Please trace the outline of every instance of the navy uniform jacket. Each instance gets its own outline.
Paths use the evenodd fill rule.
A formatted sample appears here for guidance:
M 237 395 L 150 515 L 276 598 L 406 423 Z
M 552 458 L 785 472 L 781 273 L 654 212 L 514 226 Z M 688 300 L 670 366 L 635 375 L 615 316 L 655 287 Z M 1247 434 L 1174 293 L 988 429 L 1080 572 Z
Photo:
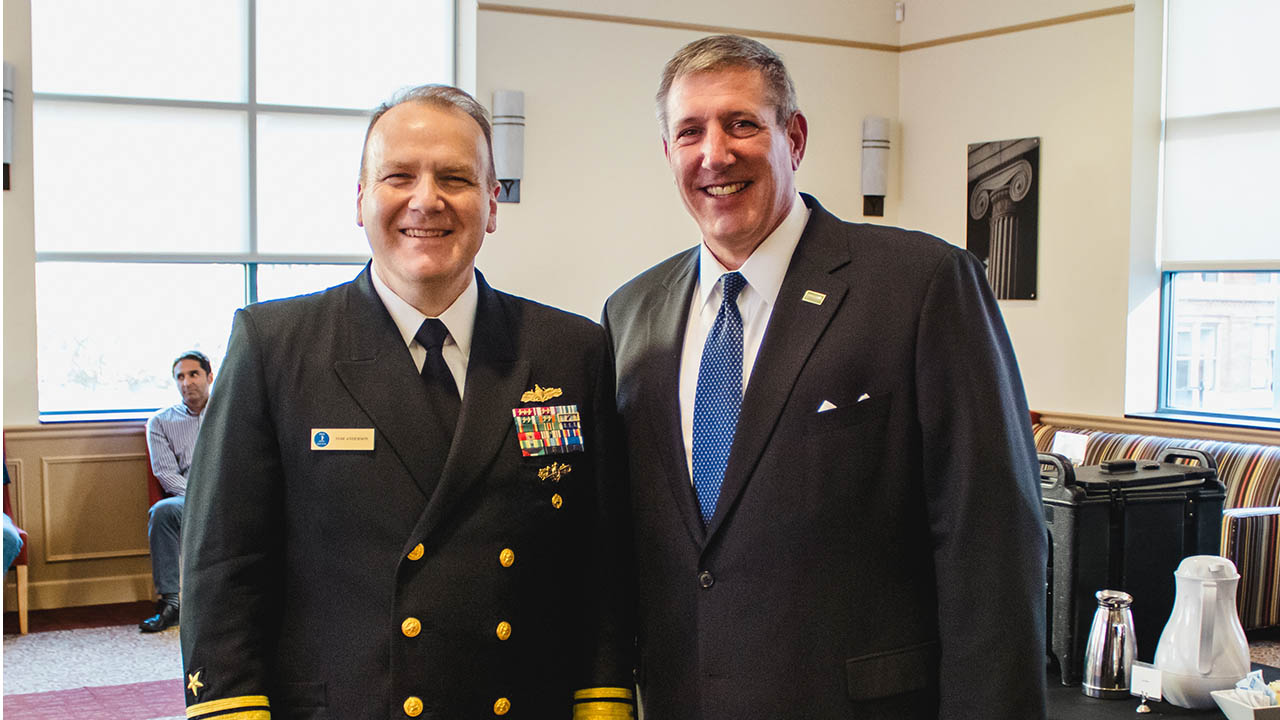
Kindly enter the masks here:
M 1001 316 L 978 261 L 970 253 L 918 232 L 842 222 L 805 195 L 811 214 L 777 297 L 745 394 L 718 506 L 704 532 L 683 452 L 677 392 L 681 351 L 698 260 L 696 247 L 659 264 L 618 290 L 605 305 L 605 324 L 616 353 L 618 406 L 628 442 L 638 585 L 641 696 L 647 720 L 799 719 L 1043 718 L 1046 538 L 1040 515 L 1038 469 L 1023 387 Z
M 446 446 L 407 347 L 375 292 L 368 265 L 356 280 L 314 295 L 251 306 L 237 313 L 227 354 L 197 447 L 186 504 L 182 639 L 189 717 L 282 718 L 569 718 L 577 689 L 631 685 L 630 632 L 621 621 L 618 574 L 625 571 L 615 507 L 624 484 L 614 457 L 613 368 L 602 330 L 588 320 L 490 289 L 477 271 L 478 307 L 463 403 L 452 446 Z M 524 457 L 512 409 L 556 406 L 577 408 L 585 451 Z M 311 446 L 318 429 L 338 445 L 342 429 L 373 429 L 372 450 L 319 450 Z

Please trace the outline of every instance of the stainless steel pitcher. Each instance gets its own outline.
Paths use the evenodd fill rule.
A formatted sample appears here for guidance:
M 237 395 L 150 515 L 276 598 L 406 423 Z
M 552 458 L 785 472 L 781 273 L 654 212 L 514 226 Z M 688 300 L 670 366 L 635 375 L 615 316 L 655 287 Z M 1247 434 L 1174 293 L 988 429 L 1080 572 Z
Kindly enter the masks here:
M 1125 592 L 1113 590 L 1100 590 L 1095 594 L 1098 602 L 1087 643 L 1082 688 L 1084 694 L 1094 698 L 1121 699 L 1129 696 L 1131 668 L 1136 651 L 1136 645 L 1131 607 L 1134 598 Z

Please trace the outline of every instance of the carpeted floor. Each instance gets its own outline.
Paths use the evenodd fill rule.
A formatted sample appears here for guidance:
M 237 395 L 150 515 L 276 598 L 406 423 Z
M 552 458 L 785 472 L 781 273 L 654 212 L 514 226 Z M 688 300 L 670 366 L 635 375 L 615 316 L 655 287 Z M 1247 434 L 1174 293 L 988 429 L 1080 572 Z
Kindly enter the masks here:
M 177 626 L 157 635 L 140 633 L 136 624 L 152 610 L 149 602 L 31 613 L 29 635 L 5 634 L 3 642 L 3 716 L 10 720 L 178 720 L 185 717 L 185 700 Z M 16 617 L 6 613 L 4 626 L 6 631 L 16 630 Z

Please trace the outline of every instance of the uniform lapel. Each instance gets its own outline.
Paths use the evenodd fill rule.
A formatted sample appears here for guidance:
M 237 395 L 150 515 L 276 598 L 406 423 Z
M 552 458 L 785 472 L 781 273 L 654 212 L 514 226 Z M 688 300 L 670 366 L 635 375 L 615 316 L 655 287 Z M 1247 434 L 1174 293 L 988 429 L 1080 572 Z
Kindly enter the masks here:
M 655 452 L 661 463 L 676 505 L 694 542 L 701 546 L 705 536 L 688 468 L 682 430 L 678 391 L 683 343 L 688 320 L 689 308 L 698 269 L 698 250 L 693 248 L 663 281 L 661 291 L 665 293 L 660 305 L 649 314 L 648 342 L 643 345 L 647 350 L 645 372 L 649 375 L 644 391 L 652 395 L 652 412 L 648 415 L 655 446 L 645 452 Z
M 771 314 L 741 407 L 735 436 L 715 514 L 707 530 L 708 539 L 714 535 L 737 500 L 775 431 L 779 417 L 803 366 L 848 291 L 848 284 L 831 273 L 851 261 L 847 243 L 838 234 L 840 221 L 828 213 L 809 196 L 803 196 L 812 212 L 787 271 Z M 809 290 L 824 295 L 821 305 L 803 300 Z
M 511 410 L 518 405 L 522 393 L 529 388 L 530 366 L 528 359 L 518 358 L 514 339 L 520 331 L 506 312 L 497 294 L 477 270 L 478 296 L 476 317 L 463 400 L 457 428 L 440 480 L 411 539 L 417 542 L 429 535 L 441 520 L 492 463 L 492 459 L 505 448 L 515 452 L 515 425 Z
M 348 321 L 347 358 L 334 360 L 335 372 L 352 397 L 373 422 L 375 429 L 375 447 L 385 442 L 400 459 L 425 497 L 429 497 L 436 483 L 436 473 L 431 469 L 440 467 L 439 460 L 433 460 L 433 447 L 425 439 L 432 428 L 429 419 L 433 417 L 420 376 L 416 373 L 413 360 L 395 324 L 372 285 L 370 264 L 348 288 L 346 309 Z

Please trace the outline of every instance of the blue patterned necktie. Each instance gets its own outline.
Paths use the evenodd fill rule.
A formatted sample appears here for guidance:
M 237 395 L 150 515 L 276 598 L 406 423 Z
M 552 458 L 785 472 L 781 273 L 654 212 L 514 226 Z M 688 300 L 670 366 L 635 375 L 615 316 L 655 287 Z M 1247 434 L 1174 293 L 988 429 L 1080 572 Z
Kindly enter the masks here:
M 723 300 L 703 349 L 697 381 L 693 416 L 692 453 L 693 482 L 704 526 L 708 525 L 714 514 L 735 433 L 742 397 L 743 353 L 743 322 L 736 303 L 738 294 L 746 285 L 746 279 L 738 272 L 722 274 Z
M 446 326 L 439 319 L 429 318 L 424 321 L 415 335 L 415 340 L 426 349 L 427 354 L 422 369 L 421 374 L 427 387 L 432 407 L 438 413 L 442 427 L 446 432 L 445 441 L 451 442 L 460 409 L 460 401 L 455 380 L 442 356 L 442 347 L 448 333 Z

